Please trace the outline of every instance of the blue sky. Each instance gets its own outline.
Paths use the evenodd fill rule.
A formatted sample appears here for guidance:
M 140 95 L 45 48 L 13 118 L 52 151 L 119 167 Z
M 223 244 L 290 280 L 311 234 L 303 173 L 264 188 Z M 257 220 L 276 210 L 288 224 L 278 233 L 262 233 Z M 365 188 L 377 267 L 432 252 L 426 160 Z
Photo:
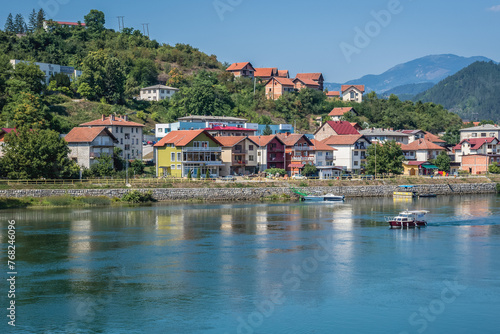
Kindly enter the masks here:
M 32 8 L 44 7 L 52 19 L 64 21 L 83 21 L 83 17 L 93 8 L 105 12 L 107 28 L 118 29 L 117 15 L 125 15 L 125 26 L 142 30 L 142 23 L 149 23 L 150 36 L 163 44 L 188 43 L 209 54 L 216 54 L 219 60 L 229 62 L 251 61 L 255 67 L 276 67 L 289 70 L 292 76 L 299 72 L 323 72 L 327 82 L 342 82 L 360 77 L 367 74 L 379 74 L 397 64 L 430 54 L 452 53 L 462 56 L 483 56 L 500 61 L 500 0 L 461 1 L 441 0 L 359 0 L 355 2 L 332 0 L 301 1 L 291 0 L 188 0 L 181 1 L 161 0 L 132 1 L 122 0 L 95 1 L 91 0 L 24 0 L 20 2 L 10 2 L 2 4 L 1 26 L 9 12 L 23 14 L 26 19 Z

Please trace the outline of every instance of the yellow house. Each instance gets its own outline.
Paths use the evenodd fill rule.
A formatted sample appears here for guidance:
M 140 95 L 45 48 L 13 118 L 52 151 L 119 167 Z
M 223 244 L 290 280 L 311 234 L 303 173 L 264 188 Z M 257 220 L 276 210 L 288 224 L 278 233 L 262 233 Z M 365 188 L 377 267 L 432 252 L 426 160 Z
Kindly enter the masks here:
M 180 131 L 173 131 L 169 133 L 154 145 L 156 161 L 156 172 L 157 176 L 187 177 L 190 170 L 193 177 L 197 177 L 198 169 L 201 169 L 201 175 L 205 176 L 208 169 L 211 177 L 218 177 L 220 174 L 220 170 L 224 165 L 221 160 L 221 146 L 219 142 L 205 130 L 182 130 Z

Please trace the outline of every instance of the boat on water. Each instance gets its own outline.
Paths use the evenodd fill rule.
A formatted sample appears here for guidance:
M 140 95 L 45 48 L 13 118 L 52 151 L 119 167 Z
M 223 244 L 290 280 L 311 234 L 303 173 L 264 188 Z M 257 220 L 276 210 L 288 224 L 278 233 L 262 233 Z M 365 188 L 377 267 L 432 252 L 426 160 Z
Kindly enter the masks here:
M 336 195 L 329 193 L 331 194 L 321 195 L 307 195 L 302 197 L 303 200 L 306 201 L 343 201 L 345 200 L 345 196 L 341 195 Z
M 437 195 L 433 193 L 420 193 L 417 186 L 413 185 L 400 185 L 393 193 L 393 197 L 396 198 L 413 198 L 420 197 L 418 198 L 431 197 L 437 197 Z
M 407 210 L 400 212 L 396 217 L 390 217 L 386 218 L 391 228 L 414 228 L 418 227 L 418 228 L 427 226 L 427 222 L 425 219 L 425 215 L 430 211 L 422 210 L 414 210 L 412 211 Z

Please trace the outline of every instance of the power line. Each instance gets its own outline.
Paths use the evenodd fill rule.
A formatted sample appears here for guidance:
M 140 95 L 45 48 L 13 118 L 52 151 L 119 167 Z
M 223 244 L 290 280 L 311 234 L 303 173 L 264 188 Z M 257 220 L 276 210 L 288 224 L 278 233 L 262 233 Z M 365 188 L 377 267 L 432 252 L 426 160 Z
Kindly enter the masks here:
M 143 27 L 143 35 L 147 36 L 149 39 L 149 23 L 142 23 Z M 146 33 L 147 30 L 147 35 Z

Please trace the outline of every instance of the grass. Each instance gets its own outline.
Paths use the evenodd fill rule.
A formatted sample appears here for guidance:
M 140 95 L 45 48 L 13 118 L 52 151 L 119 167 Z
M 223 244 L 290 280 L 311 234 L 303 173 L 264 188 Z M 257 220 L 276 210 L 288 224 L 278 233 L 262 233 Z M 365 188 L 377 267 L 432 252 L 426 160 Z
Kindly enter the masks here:
M 104 206 L 112 204 L 112 199 L 103 196 L 91 197 L 92 196 L 84 197 L 76 197 L 68 195 L 62 195 L 60 196 L 56 196 L 36 198 L 31 197 L 23 198 L 0 198 L 0 209 L 26 208 L 33 207 L 66 207 L 99 206 Z

